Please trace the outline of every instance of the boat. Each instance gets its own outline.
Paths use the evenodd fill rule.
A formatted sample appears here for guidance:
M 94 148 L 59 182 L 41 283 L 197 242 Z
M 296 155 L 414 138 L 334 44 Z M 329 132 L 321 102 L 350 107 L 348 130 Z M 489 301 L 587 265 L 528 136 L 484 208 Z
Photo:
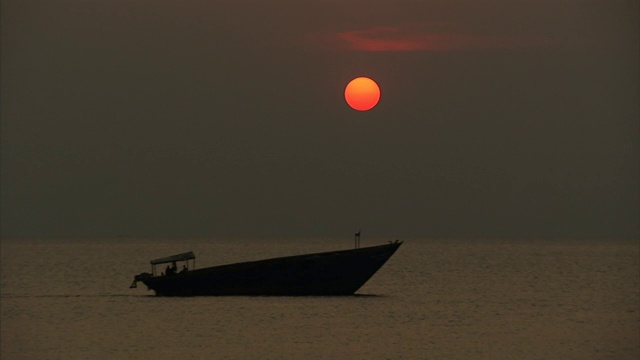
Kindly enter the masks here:
M 282 257 L 195 269 L 195 253 L 189 252 L 157 259 L 151 261 L 152 273 L 144 272 L 135 276 L 130 288 L 136 288 L 138 282 L 142 282 L 158 296 L 199 296 L 203 295 L 218 296 L 319 296 L 352 295 L 360 288 L 379 270 L 401 245 L 401 241 L 397 240 L 387 244 L 374 246 L 310 254 Z M 170 263 L 165 272 L 157 274 L 156 266 Z M 177 272 L 178 263 L 183 266 L 182 271 Z

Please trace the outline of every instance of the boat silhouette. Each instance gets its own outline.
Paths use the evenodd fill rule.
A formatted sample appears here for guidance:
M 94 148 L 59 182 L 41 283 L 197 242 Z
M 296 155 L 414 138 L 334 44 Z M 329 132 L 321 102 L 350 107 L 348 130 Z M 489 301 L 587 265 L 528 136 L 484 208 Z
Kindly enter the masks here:
M 397 240 L 388 244 L 361 248 L 282 257 L 195 269 L 195 255 L 192 251 L 151 261 L 152 272 L 135 275 L 131 288 L 137 287 L 137 282 L 142 282 L 158 296 L 191 296 L 208 295 L 217 296 L 232 295 L 303 296 L 352 295 L 360 288 L 379 270 L 401 245 L 401 241 Z M 157 274 L 156 265 L 171 264 L 164 273 Z M 182 272 L 177 271 L 177 263 L 184 263 Z

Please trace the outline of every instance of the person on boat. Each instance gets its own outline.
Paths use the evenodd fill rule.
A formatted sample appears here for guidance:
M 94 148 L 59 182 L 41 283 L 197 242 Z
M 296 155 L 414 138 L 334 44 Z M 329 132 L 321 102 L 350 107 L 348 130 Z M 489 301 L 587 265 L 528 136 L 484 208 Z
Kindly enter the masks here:
M 168 265 L 167 266 L 167 267 L 165 271 L 166 276 L 167 276 L 171 275 L 175 273 L 174 269 Z
M 188 271 L 188 269 L 186 265 L 183 265 L 183 269 L 182 267 L 181 273 L 184 273 Z

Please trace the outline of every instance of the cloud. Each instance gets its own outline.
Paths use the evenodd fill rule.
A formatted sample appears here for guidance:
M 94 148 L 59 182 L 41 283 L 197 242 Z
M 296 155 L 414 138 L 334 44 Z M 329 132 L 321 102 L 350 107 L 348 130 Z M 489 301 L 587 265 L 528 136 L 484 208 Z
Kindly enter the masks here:
M 505 36 L 485 35 L 476 35 L 460 32 L 443 31 L 441 24 L 406 24 L 397 26 L 376 27 L 342 32 L 335 34 L 333 44 L 337 43 L 339 47 L 357 51 L 374 52 L 423 51 L 445 52 L 449 51 L 483 49 L 496 49 L 541 47 L 554 46 L 554 40 L 538 37 Z

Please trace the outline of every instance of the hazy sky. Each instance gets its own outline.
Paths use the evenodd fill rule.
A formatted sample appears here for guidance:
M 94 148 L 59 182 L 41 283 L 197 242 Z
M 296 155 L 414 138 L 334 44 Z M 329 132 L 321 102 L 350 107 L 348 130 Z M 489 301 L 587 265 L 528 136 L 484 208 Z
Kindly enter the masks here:
M 639 1 L 469 1 L 67 0 L 2 0 L 1 11 L 1 228 L 3 237 L 204 236 L 350 236 L 361 227 L 363 236 L 488 238 L 497 237 L 640 237 Z M 350 79 L 365 75 L 377 80 L 383 93 L 379 105 L 367 113 L 348 108 L 342 94 Z

